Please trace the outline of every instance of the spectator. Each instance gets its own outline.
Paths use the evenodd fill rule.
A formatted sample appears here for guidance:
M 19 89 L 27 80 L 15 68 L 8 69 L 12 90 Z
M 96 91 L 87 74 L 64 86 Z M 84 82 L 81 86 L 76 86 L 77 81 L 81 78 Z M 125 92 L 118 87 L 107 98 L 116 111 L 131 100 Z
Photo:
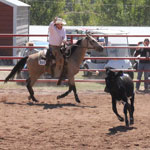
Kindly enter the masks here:
M 139 50 L 138 52 L 139 48 L 136 48 L 136 49 L 133 54 L 134 58 L 135 57 L 139 56 Z M 139 61 L 140 60 L 135 60 L 134 63 L 133 68 L 137 70 L 138 68 L 137 69 Z M 138 47 L 143 46 L 144 46 L 142 41 L 140 42 L 138 42 L 137 46 L 140 46 Z
M 38 52 L 39 51 L 31 47 L 35 46 L 33 45 L 35 44 L 31 42 L 27 42 L 29 43 L 26 43 L 26 47 L 27 46 L 31 48 L 26 48 L 24 55 L 25 56 L 29 56 L 30 55 Z
M 147 46 L 149 46 L 149 39 L 146 38 L 144 41 L 143 46 L 144 44 L 144 47 L 142 48 L 136 49 L 136 53 L 138 53 L 135 55 L 140 55 L 140 57 L 150 57 L 150 48 L 143 48 Z M 138 72 L 137 79 L 140 80 L 141 80 L 141 79 L 143 72 L 143 71 L 141 73 L 141 69 L 142 70 L 150 70 L 150 60 L 139 60 L 138 66 L 138 70 L 140 70 L 140 72 Z M 144 92 L 148 92 L 148 82 L 144 82 Z M 142 83 L 138 82 L 136 84 L 136 92 L 138 93 L 140 88 L 140 84 Z M 148 80 L 149 72 L 144 72 L 144 80 Z

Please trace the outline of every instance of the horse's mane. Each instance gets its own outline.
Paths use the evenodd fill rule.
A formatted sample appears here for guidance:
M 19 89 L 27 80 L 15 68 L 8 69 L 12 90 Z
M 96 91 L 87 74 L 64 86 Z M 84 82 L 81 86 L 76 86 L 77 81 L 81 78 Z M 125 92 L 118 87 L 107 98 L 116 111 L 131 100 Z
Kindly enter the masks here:
M 71 52 L 70 56 L 74 53 L 76 49 L 81 43 L 82 39 L 79 40 L 74 44 L 71 46 Z
M 75 45 L 80 45 L 80 44 L 82 40 L 83 39 L 81 39 L 77 41 Z

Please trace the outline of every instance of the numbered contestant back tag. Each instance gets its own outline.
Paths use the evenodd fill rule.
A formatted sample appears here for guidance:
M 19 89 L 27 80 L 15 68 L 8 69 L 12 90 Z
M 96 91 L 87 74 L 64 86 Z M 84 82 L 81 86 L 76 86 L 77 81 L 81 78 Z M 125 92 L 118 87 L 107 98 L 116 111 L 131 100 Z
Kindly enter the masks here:
M 39 60 L 39 65 L 46 65 L 46 61 L 42 59 Z

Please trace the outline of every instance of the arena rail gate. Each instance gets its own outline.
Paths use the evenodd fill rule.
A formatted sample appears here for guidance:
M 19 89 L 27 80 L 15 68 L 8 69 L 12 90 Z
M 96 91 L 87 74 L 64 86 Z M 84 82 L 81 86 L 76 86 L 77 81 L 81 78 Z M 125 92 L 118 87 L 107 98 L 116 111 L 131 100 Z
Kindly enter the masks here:
M 131 60 L 149 60 L 150 58 L 142 57 L 116 57 L 86 57 L 83 59 L 101 59 L 105 60 L 109 59 L 116 60 L 126 59 Z M 29 34 L 21 34 L 23 35 L 15 34 L 0 34 L 0 37 L 17 37 L 28 36 L 35 37 L 37 36 L 44 37 L 49 35 Z M 91 35 L 94 37 L 150 37 L 150 35 Z M 0 49 L 15 48 L 44 48 L 46 47 L 38 46 L 12 46 L 0 45 Z M 101 79 L 75 79 L 76 82 L 89 82 L 104 83 L 105 81 Z M 131 49 L 142 48 L 144 47 L 130 46 L 104 46 L 104 48 L 129 48 Z M 10 56 L 0 56 L 0 59 L 4 60 L 6 59 L 11 60 L 16 59 L 20 59 L 24 57 Z M 101 72 L 105 72 L 105 69 L 80 69 L 80 71 L 90 71 L 94 72 L 98 71 Z M 38 82 L 56 82 L 59 80 L 55 79 L 38 79 Z M 141 71 L 146 72 L 150 72 L 150 70 L 137 70 L 133 69 L 127 70 L 128 69 L 123 69 L 123 71 L 130 72 L 137 72 Z M 77 34 L 79 35 L 75 35 L 71 34 L 73 35 L 66 35 L 71 38 L 71 43 L 73 43 L 73 37 L 85 37 L 86 35 L 81 34 L 83 35 Z M 23 79 L 13 79 L 15 80 L 10 80 L 10 82 L 24 82 L 27 80 Z M 135 82 L 150 82 L 150 80 L 132 80 Z M 11 69 L 4 68 L 0 68 L 0 71 L 11 71 Z M 119 71 L 119 69 L 112 69 L 115 71 Z M 5 81 L 0 79 L 0 82 L 4 82 Z M 27 71 L 27 69 L 23 69 L 22 71 Z M 63 81 L 66 82 L 67 82 L 67 80 Z M 150 47 L 146 47 L 146 48 L 150 48 Z

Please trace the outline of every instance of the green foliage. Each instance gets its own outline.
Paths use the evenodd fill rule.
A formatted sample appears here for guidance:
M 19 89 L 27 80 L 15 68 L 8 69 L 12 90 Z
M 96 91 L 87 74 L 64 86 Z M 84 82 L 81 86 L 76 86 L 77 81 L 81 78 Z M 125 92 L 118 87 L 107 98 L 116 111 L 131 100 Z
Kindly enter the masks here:
M 93 25 L 100 26 L 104 25 L 111 26 L 115 25 L 116 26 L 149 26 L 150 24 L 150 17 L 149 13 L 150 9 L 150 1 L 148 0 L 94 0 L 43 0 L 20 0 L 22 1 L 30 5 L 31 5 L 30 11 L 31 13 L 30 18 L 30 22 L 31 24 L 42 25 L 48 25 L 50 21 L 54 19 L 55 15 L 63 18 L 67 20 L 67 25 L 75 25 L 84 26 L 89 25 L 87 26 Z
M 58 1 L 52 0 L 21 0 L 23 1 L 30 5 L 31 5 L 30 12 L 31 13 L 30 16 L 30 24 L 43 25 L 48 25 L 50 21 L 54 19 L 57 16 L 64 17 L 64 12 L 65 4 L 65 0 L 56 0 Z

